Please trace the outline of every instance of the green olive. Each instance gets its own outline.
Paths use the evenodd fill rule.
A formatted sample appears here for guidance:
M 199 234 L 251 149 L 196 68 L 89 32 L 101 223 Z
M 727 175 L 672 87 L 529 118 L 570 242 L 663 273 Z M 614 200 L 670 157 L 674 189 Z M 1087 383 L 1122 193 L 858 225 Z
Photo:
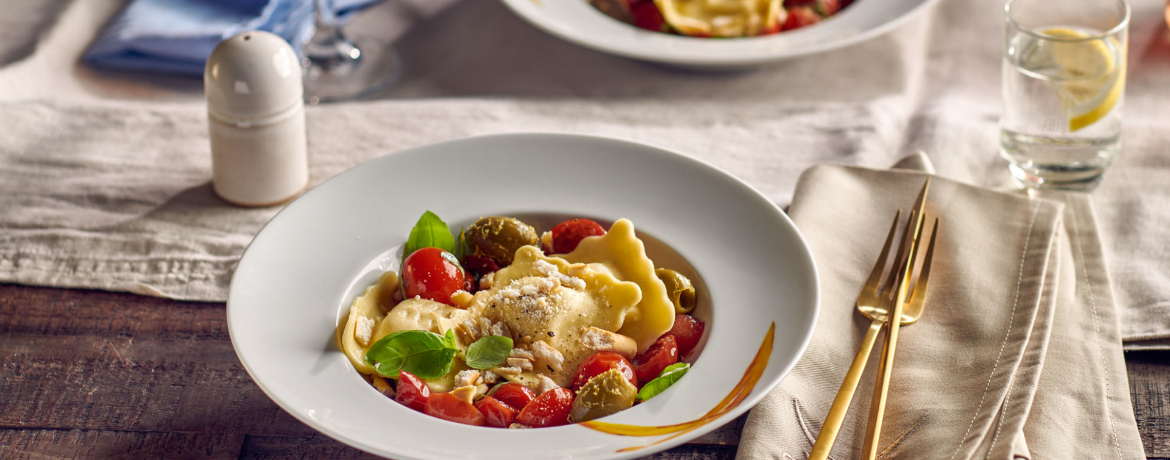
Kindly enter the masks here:
M 534 228 L 514 218 L 508 217 L 491 216 L 482 218 L 464 230 L 464 236 L 474 255 L 491 259 L 501 267 L 511 264 L 516 250 L 525 245 L 538 245 L 539 237 Z
M 576 423 L 592 420 L 613 414 L 629 408 L 634 404 L 638 389 L 617 369 L 615 368 L 595 376 L 582 386 L 574 400 L 571 411 L 571 420 Z
M 666 287 L 667 293 L 674 305 L 677 314 L 685 314 L 689 313 L 694 309 L 696 302 L 696 291 L 689 279 L 674 270 L 660 268 L 655 270 L 657 277 L 663 281 Z

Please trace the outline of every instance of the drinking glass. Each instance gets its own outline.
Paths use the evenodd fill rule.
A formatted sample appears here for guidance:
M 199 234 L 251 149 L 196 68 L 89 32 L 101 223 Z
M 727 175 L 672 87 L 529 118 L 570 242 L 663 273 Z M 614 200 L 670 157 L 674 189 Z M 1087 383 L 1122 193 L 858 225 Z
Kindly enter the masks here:
M 1003 112 L 1000 121 L 1000 152 L 1009 162 L 1012 179 L 1019 187 L 1088 190 L 1095 188 L 1121 149 L 1121 125 L 1125 83 L 1128 30 L 1130 8 L 1124 0 L 1080 0 L 1073 2 L 1053 2 L 1049 0 L 1008 0 L 1005 6 L 1006 26 L 1002 70 Z
M 401 62 L 395 50 L 388 44 L 370 38 L 346 36 L 329 0 L 314 0 L 315 28 L 314 34 L 304 47 L 302 60 L 305 101 L 311 104 L 357 99 L 371 94 L 388 86 L 401 74 Z

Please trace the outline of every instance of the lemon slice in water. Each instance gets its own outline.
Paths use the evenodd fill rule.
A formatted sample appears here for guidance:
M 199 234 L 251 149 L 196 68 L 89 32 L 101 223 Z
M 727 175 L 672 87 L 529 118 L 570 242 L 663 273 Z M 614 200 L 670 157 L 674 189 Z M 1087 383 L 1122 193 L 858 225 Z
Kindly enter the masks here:
M 1064 42 L 1054 41 L 1046 43 L 1049 53 L 1041 53 L 1045 59 L 1051 59 L 1050 64 L 1059 69 L 1051 82 L 1068 118 L 1070 131 L 1076 131 L 1092 124 L 1104 117 L 1113 109 L 1124 91 L 1125 69 L 1124 50 L 1114 37 L 1098 40 Z M 1052 28 L 1044 31 L 1045 35 L 1060 38 L 1079 39 L 1088 37 L 1084 32 L 1068 28 Z

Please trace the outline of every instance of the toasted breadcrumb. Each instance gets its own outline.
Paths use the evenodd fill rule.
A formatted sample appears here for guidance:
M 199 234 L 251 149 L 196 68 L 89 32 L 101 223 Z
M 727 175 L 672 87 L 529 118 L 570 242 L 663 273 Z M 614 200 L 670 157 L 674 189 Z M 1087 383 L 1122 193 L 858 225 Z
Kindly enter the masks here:
M 473 369 L 466 369 L 468 370 L 463 370 L 457 373 L 454 380 L 454 387 L 461 387 L 475 385 L 480 376 L 480 371 Z
M 558 372 L 562 370 L 562 366 L 564 361 L 564 356 L 557 350 L 546 342 L 542 341 L 537 341 L 532 344 L 532 351 L 535 358 L 535 364 L 542 367 L 546 366 L 554 371 Z
M 542 374 L 537 374 L 539 394 L 541 394 L 562 387 L 559 385 L 549 377 Z
M 473 298 L 473 295 L 463 290 L 458 290 L 451 294 L 450 299 L 453 305 L 454 306 L 461 309 L 466 309 L 469 305 Z
M 529 371 L 533 370 L 533 365 L 531 360 L 520 358 L 506 358 L 506 362 L 507 366 L 512 367 L 519 367 L 523 371 Z

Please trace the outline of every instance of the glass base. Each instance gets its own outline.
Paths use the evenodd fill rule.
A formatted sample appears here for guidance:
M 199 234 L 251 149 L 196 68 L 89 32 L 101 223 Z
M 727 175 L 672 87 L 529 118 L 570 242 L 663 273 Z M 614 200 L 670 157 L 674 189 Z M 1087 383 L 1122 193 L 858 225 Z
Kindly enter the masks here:
M 378 41 L 358 37 L 337 45 L 336 52 L 319 54 L 307 54 L 302 63 L 304 83 L 305 103 L 314 104 L 358 99 L 373 94 L 385 88 L 398 79 L 402 72 L 401 59 L 393 48 Z
M 1014 184 L 1021 188 L 1037 188 L 1090 191 L 1098 186 L 1106 170 L 1113 162 L 1120 150 L 1120 136 L 1097 138 L 1070 139 L 1063 137 L 1052 137 L 1028 135 L 1002 129 L 1000 142 L 1001 154 L 1010 164 L 1009 170 Z
M 1088 192 L 1094 190 L 1100 183 L 1104 176 L 1104 169 L 1089 171 L 1080 170 L 1074 171 L 1068 171 L 1050 168 L 1044 169 L 1026 169 L 1015 164 L 1009 164 L 1009 170 L 1013 184 L 1019 188 L 1046 189 L 1053 189 Z

